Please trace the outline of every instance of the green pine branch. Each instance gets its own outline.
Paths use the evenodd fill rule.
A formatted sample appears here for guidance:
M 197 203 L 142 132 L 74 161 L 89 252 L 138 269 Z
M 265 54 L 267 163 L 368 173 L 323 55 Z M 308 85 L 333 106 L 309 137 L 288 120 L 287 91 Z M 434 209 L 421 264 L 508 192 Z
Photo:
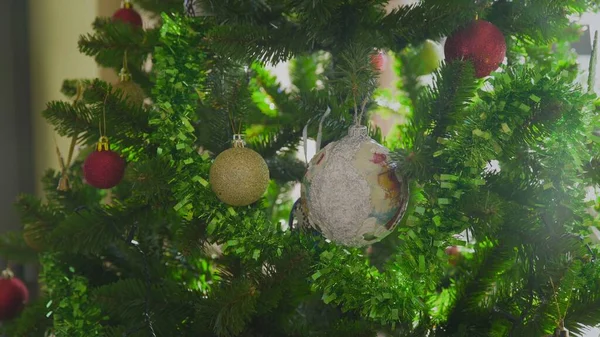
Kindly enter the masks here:
M 145 109 L 131 105 L 122 92 L 115 92 L 111 86 L 99 80 L 94 80 L 84 93 L 83 99 L 75 104 L 61 101 L 49 102 L 43 115 L 55 128 L 60 135 L 68 137 L 77 137 L 79 142 L 90 144 L 97 141 L 100 137 L 99 124 L 104 122 L 104 116 L 106 116 L 107 134 L 112 143 L 121 144 L 125 147 L 136 146 L 143 142 L 143 137 L 152 130 L 147 125 L 147 113 Z
M 241 334 L 250 320 L 256 309 L 256 302 L 260 293 L 256 287 L 251 281 L 242 279 L 234 280 L 228 284 L 223 284 L 222 288 L 215 291 L 214 296 L 207 305 L 203 306 L 205 309 L 202 314 L 212 318 L 212 324 L 214 333 L 220 337 L 233 337 Z
M 441 0 L 428 0 L 420 2 L 418 5 L 406 6 L 402 6 L 395 9 L 383 18 L 381 25 L 381 33 L 386 39 L 387 45 L 392 46 L 391 50 L 400 51 L 410 44 L 415 45 L 419 44 L 427 39 L 436 40 L 449 35 L 459 27 L 474 19 L 477 12 L 484 8 L 491 1 L 480 1 L 476 2 L 463 0 L 450 2 Z M 424 26 L 424 22 L 429 23 Z
M 4 232 L 0 237 L 0 255 L 9 260 L 13 261 L 17 261 L 21 263 L 29 263 L 36 262 L 38 258 L 37 252 L 27 245 L 23 237 L 23 232 L 20 231 Z
M 93 25 L 95 33 L 81 36 L 79 43 L 79 49 L 83 54 L 94 57 L 97 63 L 102 66 L 115 69 L 118 73 L 123 66 L 123 60 L 126 52 L 130 71 L 134 74 L 134 79 L 139 80 L 143 79 L 141 70 L 142 64 L 146 61 L 148 56 L 157 45 L 159 37 L 159 29 L 144 30 L 134 27 L 129 24 L 113 20 L 109 18 L 97 18 Z
M 65 217 L 52 232 L 49 242 L 54 250 L 73 253 L 100 253 L 106 249 L 110 244 L 125 237 L 127 229 L 133 225 L 130 221 L 148 210 L 144 209 L 127 209 L 120 205 L 115 205 L 110 207 L 98 207 L 90 208 L 86 207 L 75 211 Z M 77 243 L 72 242 L 72 237 L 78 237 Z
M 549 41 L 553 41 L 565 37 L 565 28 L 570 26 L 569 16 L 584 13 L 589 6 L 585 0 L 571 0 L 567 1 L 551 0 L 534 0 L 523 2 L 513 2 L 504 0 L 495 2 L 491 7 L 486 18 L 500 28 L 506 36 L 515 36 L 521 39 L 537 41 L 543 43 Z
M 404 176 L 414 178 L 423 178 L 431 176 L 436 166 L 431 163 L 436 161 L 434 155 L 440 145 L 438 140 L 449 137 L 451 124 L 464 118 L 465 109 L 472 103 L 477 86 L 472 65 L 465 62 L 454 62 L 443 66 L 434 74 L 435 78 L 434 86 L 422 90 L 415 104 L 414 110 L 407 128 L 407 137 L 413 141 L 411 149 L 400 149 L 395 157 L 399 164 L 398 171 Z

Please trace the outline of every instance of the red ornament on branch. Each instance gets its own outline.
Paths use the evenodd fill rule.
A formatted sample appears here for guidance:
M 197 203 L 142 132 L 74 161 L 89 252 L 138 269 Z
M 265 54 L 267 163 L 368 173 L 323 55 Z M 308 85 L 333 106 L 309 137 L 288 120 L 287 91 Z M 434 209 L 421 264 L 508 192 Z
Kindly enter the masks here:
M 15 318 L 23 309 L 29 298 L 29 293 L 27 288 L 23 282 L 20 279 L 16 278 L 10 270 L 6 270 L 2 272 L 2 276 L 0 279 L 0 321 L 6 321 Z
M 383 71 L 385 64 L 385 57 L 383 52 L 379 51 L 374 51 L 370 56 L 370 61 L 373 67 L 379 71 Z
M 461 253 L 459 247 L 457 246 L 450 246 L 445 249 L 445 253 L 449 256 L 448 263 L 453 266 L 456 266 L 459 261 L 461 257 Z
M 481 20 L 475 20 L 468 25 L 458 30 L 448 37 L 444 47 L 446 61 L 450 61 L 464 59 L 472 62 L 475 68 L 476 77 L 481 78 L 487 76 L 498 68 L 505 58 L 506 52 L 506 43 L 504 35 L 496 26 L 489 22 Z
M 120 183 L 124 175 L 126 163 L 124 159 L 120 157 L 120 155 L 115 152 L 110 150 L 108 140 L 106 137 L 101 137 L 96 150 L 89 155 L 86 159 L 83 166 L 83 171 L 86 182 L 90 185 L 100 189 L 108 189 L 113 187 Z
M 129 1 L 125 1 L 122 8 L 116 11 L 112 16 L 113 20 L 116 20 L 131 24 L 132 26 L 142 28 L 143 26 L 143 21 L 141 16 L 133 7 Z

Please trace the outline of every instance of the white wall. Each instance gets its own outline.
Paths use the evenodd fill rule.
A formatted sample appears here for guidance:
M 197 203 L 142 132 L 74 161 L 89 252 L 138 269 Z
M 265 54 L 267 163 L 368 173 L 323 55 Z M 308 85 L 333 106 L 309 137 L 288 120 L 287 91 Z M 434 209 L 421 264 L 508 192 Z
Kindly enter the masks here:
M 32 124 L 33 134 L 34 169 L 37 193 L 41 193 L 41 185 L 39 181 L 45 170 L 51 167 L 58 170 L 58 161 L 54 145 L 55 133 L 51 126 L 40 116 L 47 102 L 54 100 L 61 100 L 65 97 L 60 93 L 60 88 L 64 79 L 91 78 L 102 77 L 106 79 L 111 76 L 111 72 L 103 71 L 97 66 L 93 58 L 80 53 L 77 44 L 80 35 L 92 32 L 92 23 L 97 16 L 109 16 L 120 7 L 120 0 L 47 0 L 41 1 L 35 0 L 30 7 L 29 15 L 30 19 L 31 83 L 31 111 L 33 118 Z M 69 140 L 55 137 L 64 156 L 68 153 Z

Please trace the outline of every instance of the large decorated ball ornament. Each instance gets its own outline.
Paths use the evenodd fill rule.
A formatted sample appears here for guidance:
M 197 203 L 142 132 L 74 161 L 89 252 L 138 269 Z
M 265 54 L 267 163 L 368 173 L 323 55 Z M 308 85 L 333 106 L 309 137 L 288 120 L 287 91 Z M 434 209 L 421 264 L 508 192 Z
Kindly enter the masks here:
M 322 233 L 327 239 L 346 246 L 359 247 L 374 243 L 389 235 L 399 222 L 406 211 L 409 195 L 407 182 L 396 175 L 394 166 L 389 160 L 389 150 L 376 142 L 368 136 L 366 127 L 352 127 L 347 136 L 336 142 L 331 143 L 315 155 L 302 182 L 302 200 L 304 211 L 307 215 L 309 223 Z

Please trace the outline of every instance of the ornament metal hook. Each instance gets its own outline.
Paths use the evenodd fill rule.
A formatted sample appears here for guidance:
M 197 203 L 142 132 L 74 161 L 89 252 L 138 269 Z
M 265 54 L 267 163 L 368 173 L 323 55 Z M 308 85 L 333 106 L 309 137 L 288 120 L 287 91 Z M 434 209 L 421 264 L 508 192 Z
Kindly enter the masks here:
M 12 270 L 9 267 L 1 272 L 1 278 L 4 279 L 10 279 L 14 278 L 14 274 Z
M 368 136 L 368 129 L 366 126 L 358 125 L 354 125 L 350 127 L 348 131 L 348 135 L 352 137 L 359 137 Z
M 244 135 L 240 134 L 235 134 L 233 135 L 232 146 L 234 148 L 244 148 L 246 144 L 245 140 L 244 139 Z
M 126 68 L 127 67 L 123 67 L 119 73 L 118 75 L 119 77 L 120 82 L 126 82 L 131 80 L 132 79 L 132 75 L 131 74 Z
M 105 136 L 101 136 L 98 143 L 97 144 L 97 151 L 109 151 L 109 141 L 107 137 Z
M 127 48 L 124 52 L 122 69 L 121 70 L 118 75 L 121 82 L 124 82 L 129 81 L 133 78 L 128 68 L 128 53 Z

